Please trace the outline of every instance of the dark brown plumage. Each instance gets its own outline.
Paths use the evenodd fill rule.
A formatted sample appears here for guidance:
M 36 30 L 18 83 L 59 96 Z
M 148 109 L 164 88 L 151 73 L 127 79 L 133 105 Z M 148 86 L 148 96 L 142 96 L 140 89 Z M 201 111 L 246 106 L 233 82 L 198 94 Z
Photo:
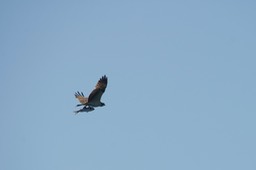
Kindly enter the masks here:
M 105 104 L 101 102 L 101 98 L 106 89 L 108 81 L 108 79 L 105 75 L 100 78 L 100 79 L 97 83 L 94 90 L 90 93 L 89 97 L 85 97 L 83 93 L 78 91 L 78 92 L 75 93 L 75 97 L 78 99 L 81 104 L 76 105 L 79 106 L 85 105 L 84 106 L 84 108 L 77 111 L 76 110 L 77 114 L 79 112 L 87 111 L 85 112 L 93 111 L 94 109 L 94 107 L 105 106 Z

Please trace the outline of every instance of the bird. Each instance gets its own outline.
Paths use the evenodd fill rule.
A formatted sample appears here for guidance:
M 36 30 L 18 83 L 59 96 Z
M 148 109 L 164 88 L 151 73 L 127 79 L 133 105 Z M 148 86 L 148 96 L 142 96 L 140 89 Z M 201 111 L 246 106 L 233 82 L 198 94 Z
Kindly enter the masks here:
M 76 99 L 81 103 L 76 106 L 84 106 L 82 109 L 75 111 L 76 114 L 80 112 L 89 112 L 95 110 L 94 107 L 100 107 L 105 106 L 105 103 L 101 102 L 101 98 L 106 89 L 108 81 L 108 79 L 106 75 L 103 75 L 98 81 L 96 85 L 94 90 L 90 93 L 89 97 L 85 97 L 83 93 L 78 91 L 74 94 Z

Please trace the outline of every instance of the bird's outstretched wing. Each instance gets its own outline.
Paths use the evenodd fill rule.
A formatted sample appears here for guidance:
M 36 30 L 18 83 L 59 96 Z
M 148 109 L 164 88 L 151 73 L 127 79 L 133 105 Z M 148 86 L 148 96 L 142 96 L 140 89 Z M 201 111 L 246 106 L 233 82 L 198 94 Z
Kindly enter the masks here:
M 88 100 L 89 103 L 97 102 L 96 103 L 100 102 L 100 100 L 102 96 L 105 91 L 106 87 L 107 87 L 108 79 L 106 76 L 105 74 L 104 77 L 103 75 L 97 83 L 94 90 L 90 93 Z
M 88 98 L 84 97 L 84 94 L 81 92 L 77 91 L 75 94 L 75 97 L 78 99 L 81 104 L 86 104 L 88 102 Z

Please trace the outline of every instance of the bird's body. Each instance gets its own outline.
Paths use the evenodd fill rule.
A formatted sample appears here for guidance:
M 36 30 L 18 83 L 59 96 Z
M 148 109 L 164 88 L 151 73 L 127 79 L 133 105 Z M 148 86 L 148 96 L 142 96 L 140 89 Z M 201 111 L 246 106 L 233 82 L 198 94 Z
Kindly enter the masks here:
M 108 80 L 108 79 L 105 75 L 100 78 L 100 79 L 97 83 L 94 90 L 90 93 L 89 97 L 85 97 L 83 93 L 78 91 L 78 92 L 75 93 L 75 96 L 79 101 L 81 103 L 76 106 L 83 106 L 85 107 L 77 111 L 75 111 L 76 113 L 81 112 L 86 112 L 93 111 L 94 109 L 94 107 L 105 106 L 105 104 L 101 102 L 101 98 L 103 94 L 104 93 L 107 86 Z

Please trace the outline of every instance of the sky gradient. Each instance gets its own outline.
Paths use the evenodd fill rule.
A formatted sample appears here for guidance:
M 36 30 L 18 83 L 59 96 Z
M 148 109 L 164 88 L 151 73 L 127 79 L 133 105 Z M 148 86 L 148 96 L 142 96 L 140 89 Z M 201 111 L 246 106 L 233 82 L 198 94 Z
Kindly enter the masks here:
M 58 170 L 157 170 L 189 170 L 256 170 L 256 164 L 256 113 L 256 66 L 256 10 L 256 2 L 251 0 L 241 1 L 237 0 L 207 1 L 168 0 L 148 1 L 143 0 L 115 1 L 78 1 L 32 1 L 28 0 L 20 1 L 0 1 L 0 57 L 1 100 L 0 117 L 0 169 L 7 170 Z M 86 96 L 91 92 L 99 78 L 106 74 L 110 80 L 102 100 L 107 106 L 97 108 L 92 112 L 73 115 L 77 102 L 74 96 L 75 91 L 83 91 Z

